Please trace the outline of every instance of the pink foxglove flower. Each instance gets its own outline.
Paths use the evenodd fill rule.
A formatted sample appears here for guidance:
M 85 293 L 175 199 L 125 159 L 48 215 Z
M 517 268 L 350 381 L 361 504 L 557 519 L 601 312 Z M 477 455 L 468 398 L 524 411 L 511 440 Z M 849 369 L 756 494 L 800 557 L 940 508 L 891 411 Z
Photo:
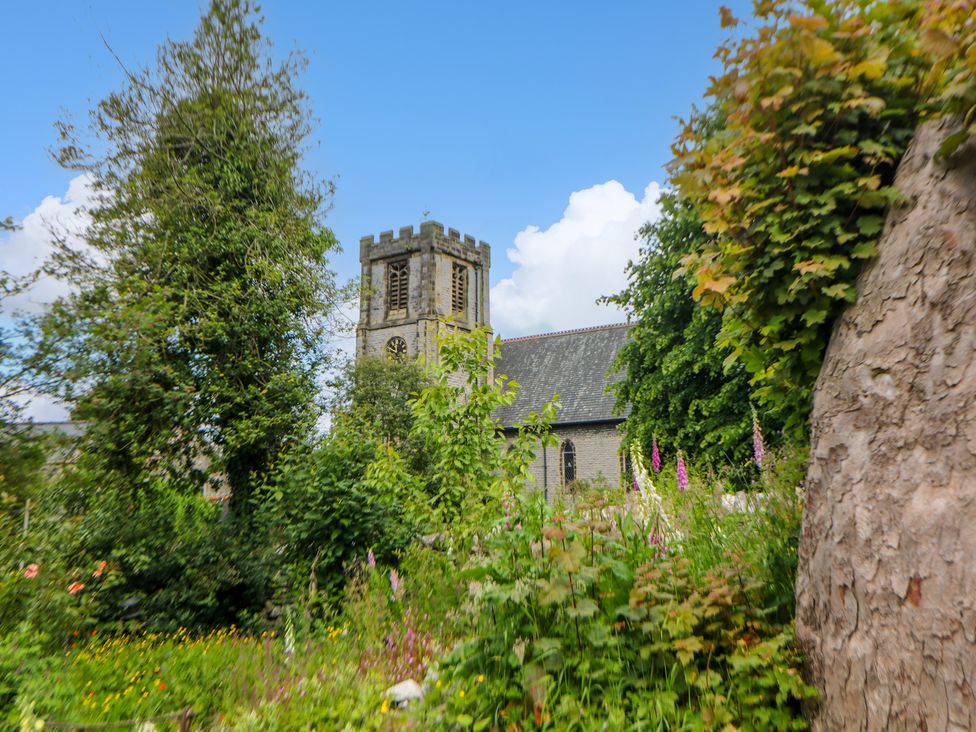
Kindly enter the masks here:
M 375 568 L 376 562 L 374 554 L 370 547 L 367 554 L 367 564 L 370 569 Z
M 396 569 L 391 569 L 389 577 L 390 581 L 391 589 L 395 599 L 400 588 L 400 579 Z
M 755 411 L 753 411 L 753 436 L 754 460 L 757 466 L 761 467 L 764 456 L 764 443 L 760 425 Z
M 35 562 L 27 566 L 24 572 L 24 576 L 29 579 L 33 579 L 37 575 L 38 571 L 38 566 Z
M 679 452 L 677 459 L 676 473 L 678 490 L 685 491 L 688 486 L 688 475 L 683 457 Z
M 658 533 L 655 529 L 652 529 L 648 535 L 647 539 L 650 546 L 657 547 L 657 553 L 658 557 L 664 557 L 666 554 L 666 549 L 663 536 Z
M 659 473 L 661 469 L 661 462 L 660 453 L 656 442 L 656 438 L 652 438 L 652 467 L 655 473 Z

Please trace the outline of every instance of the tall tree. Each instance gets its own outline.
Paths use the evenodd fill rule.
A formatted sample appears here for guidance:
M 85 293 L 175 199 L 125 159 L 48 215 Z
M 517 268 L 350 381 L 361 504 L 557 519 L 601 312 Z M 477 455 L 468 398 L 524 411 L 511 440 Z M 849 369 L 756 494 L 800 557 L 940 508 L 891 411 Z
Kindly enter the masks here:
M 311 430 L 317 415 L 315 373 L 323 358 L 323 331 L 337 295 L 326 257 L 338 244 L 321 219 L 331 190 L 302 169 L 302 157 L 310 127 L 307 98 L 296 82 L 306 61 L 294 53 L 277 62 L 261 32 L 262 20 L 249 0 L 213 0 L 191 40 L 163 43 L 151 68 L 125 72 L 125 85 L 96 105 L 84 141 L 72 125 L 61 123 L 60 164 L 89 174 L 98 195 L 84 239 L 90 250 L 86 255 L 60 246 L 54 265 L 76 292 L 56 302 L 43 322 L 43 338 L 58 345 L 58 394 L 74 400 L 74 417 L 89 424 L 81 462 L 120 477 L 131 490 L 164 476 L 190 491 L 223 481 L 232 489 L 232 505 L 243 510 L 254 485 L 263 479 L 285 445 Z
M 693 297 L 694 278 L 678 273 L 683 257 L 701 248 L 708 237 L 692 204 L 669 191 L 661 196 L 662 216 L 658 221 L 644 226 L 639 233 L 644 240 L 638 260 L 628 264 L 628 285 L 622 292 L 604 299 L 625 309 L 635 322 L 631 335 L 619 354 L 615 366 L 625 374 L 614 386 L 619 404 L 632 408 L 626 424 L 629 436 L 639 442 L 649 456 L 654 438 L 663 450 L 680 450 L 714 467 L 745 463 L 752 451 L 752 419 L 749 378 L 741 364 L 724 365 L 726 354 L 715 343 L 723 321 L 720 312 L 700 306 Z

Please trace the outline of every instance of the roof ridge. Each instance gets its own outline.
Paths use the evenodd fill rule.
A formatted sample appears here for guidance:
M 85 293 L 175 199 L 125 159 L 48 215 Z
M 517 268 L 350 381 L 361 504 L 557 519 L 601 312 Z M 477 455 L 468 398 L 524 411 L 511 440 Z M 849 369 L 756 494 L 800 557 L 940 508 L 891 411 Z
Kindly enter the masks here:
M 555 336 L 569 335 L 578 333 L 612 329 L 615 328 L 630 327 L 632 323 L 616 323 L 610 324 L 584 327 L 525 336 L 509 338 L 500 340 L 501 344 L 539 339 Z

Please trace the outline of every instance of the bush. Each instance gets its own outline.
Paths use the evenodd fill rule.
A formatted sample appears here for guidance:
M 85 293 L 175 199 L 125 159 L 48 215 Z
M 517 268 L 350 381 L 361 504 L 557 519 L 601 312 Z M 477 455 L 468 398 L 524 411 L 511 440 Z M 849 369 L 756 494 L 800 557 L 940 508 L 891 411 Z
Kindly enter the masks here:
M 767 620 L 761 585 L 744 563 L 721 564 L 698 578 L 689 560 L 668 545 L 653 514 L 595 502 L 568 516 L 536 499 L 519 501 L 517 513 L 499 522 L 465 575 L 472 583 L 477 629 L 442 662 L 443 685 L 427 712 L 427 723 L 448 726 L 601 729 L 604 722 L 616 728 L 646 725 L 661 729 L 699 729 L 733 725 L 741 729 L 796 729 L 805 727 L 798 705 L 813 692 L 800 679 L 798 654 L 789 628 Z
M 384 453 L 384 448 L 368 435 L 349 432 L 341 419 L 317 448 L 289 456 L 280 467 L 269 485 L 260 492 L 256 515 L 267 540 L 268 561 L 277 563 L 279 579 L 291 590 L 285 601 L 293 601 L 313 578 L 316 591 L 335 603 L 338 599 L 351 570 L 366 560 L 367 552 L 371 550 L 383 561 L 392 563 L 420 529 L 416 517 L 419 491 L 413 483 L 374 481 L 368 473 L 368 467 Z

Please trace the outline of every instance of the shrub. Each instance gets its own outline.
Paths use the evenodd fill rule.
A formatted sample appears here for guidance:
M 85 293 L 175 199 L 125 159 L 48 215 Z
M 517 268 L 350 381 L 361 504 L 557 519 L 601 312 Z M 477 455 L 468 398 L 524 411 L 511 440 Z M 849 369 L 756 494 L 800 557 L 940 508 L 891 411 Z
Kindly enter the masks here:
M 418 532 L 419 490 L 413 482 L 388 482 L 372 479 L 368 472 L 369 466 L 386 451 L 371 435 L 357 433 L 348 429 L 344 419 L 340 419 L 318 447 L 307 451 L 297 452 L 284 461 L 268 486 L 260 491 L 256 515 L 267 542 L 267 560 L 277 564 L 279 577 L 291 591 L 284 602 L 296 600 L 296 591 L 303 590 L 312 577 L 318 592 L 331 602 L 337 601 L 351 569 L 365 561 L 368 550 L 373 550 L 382 561 L 392 562 Z
M 538 500 L 524 500 L 509 530 L 501 521 L 465 574 L 473 584 L 477 632 L 445 659 L 441 668 L 444 682 L 427 712 L 427 723 L 448 726 L 600 729 L 605 722 L 616 728 L 646 725 L 661 729 L 698 729 L 733 725 L 741 729 L 795 729 L 804 727 L 798 704 L 812 693 L 802 682 L 790 628 L 771 624 L 765 617 L 760 584 L 734 562 L 695 578 L 688 560 L 662 543 L 662 533 L 652 517 L 595 502 L 567 516 Z

